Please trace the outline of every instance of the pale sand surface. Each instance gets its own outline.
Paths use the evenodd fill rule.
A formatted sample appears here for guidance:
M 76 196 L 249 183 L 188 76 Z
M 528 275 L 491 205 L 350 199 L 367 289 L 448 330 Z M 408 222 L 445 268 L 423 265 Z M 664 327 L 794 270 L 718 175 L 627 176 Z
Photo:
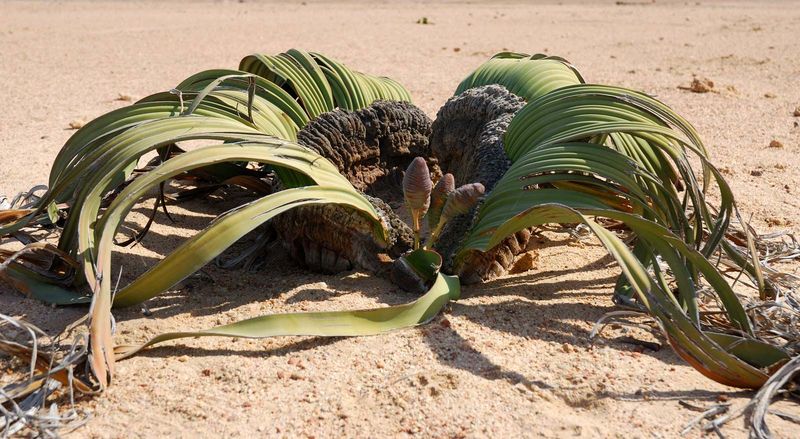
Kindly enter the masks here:
M 615 6 L 613 0 L 588 4 L 459 4 L 320 2 L 308 0 L 308 4 L 243 2 L 0 2 L 0 193 L 12 194 L 44 181 L 57 150 L 73 132 L 66 129 L 73 119 L 90 119 L 126 103 L 114 100 L 122 93 L 139 97 L 170 88 L 189 75 L 206 68 L 235 68 L 240 58 L 255 51 L 274 53 L 293 47 L 323 52 L 361 71 L 392 76 L 408 87 L 417 103 L 432 116 L 465 75 L 494 53 L 505 49 L 561 55 L 577 65 L 588 81 L 627 86 L 658 96 L 695 124 L 717 164 L 726 173 L 743 213 L 759 231 L 799 230 L 800 132 L 792 112 L 800 103 L 800 4 L 792 2 L 659 3 L 642 6 Z M 464 297 L 428 326 L 371 338 L 322 340 L 299 337 L 257 341 L 214 339 L 192 340 L 157 348 L 119 364 L 117 380 L 105 395 L 80 404 L 93 412 L 93 419 L 73 437 L 404 436 L 482 436 L 675 437 L 695 413 L 680 407 L 678 399 L 706 407 L 731 390 L 703 377 L 665 348 L 655 353 L 614 340 L 625 330 L 610 329 L 592 346 L 587 339 L 593 321 L 614 308 L 609 296 L 618 269 L 596 244 L 547 235 L 532 271 L 464 290 Z M 267 271 L 253 273 L 207 270 L 216 283 L 195 279 L 150 303 L 150 318 L 131 308 L 117 312 L 119 339 L 133 342 L 162 331 L 206 327 L 268 312 L 350 308 L 409 301 L 410 297 L 384 281 L 359 274 L 327 276 L 305 273 L 277 254 Z M 179 225 L 160 223 L 144 243 L 119 260 L 129 278 L 222 208 L 201 202 L 202 215 L 175 207 Z M 51 309 L 0 285 L 0 311 L 29 319 L 55 332 L 86 309 Z M 693 74 L 713 79 L 718 93 L 695 94 L 676 88 L 690 83 Z M 777 436 L 792 437 L 798 426 L 774 420 Z M 746 436 L 741 419 L 723 428 L 730 437 Z M 750 393 L 733 393 L 729 401 L 740 405 Z M 768 148 L 771 140 L 781 141 L 784 148 Z M 425 15 L 434 25 L 414 24 Z

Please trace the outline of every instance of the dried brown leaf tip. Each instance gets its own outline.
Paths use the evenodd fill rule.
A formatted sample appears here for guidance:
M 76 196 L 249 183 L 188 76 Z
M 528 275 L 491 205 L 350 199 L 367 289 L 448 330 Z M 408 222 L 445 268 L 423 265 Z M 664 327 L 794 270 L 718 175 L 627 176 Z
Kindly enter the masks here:
M 772 148 L 783 148 L 784 146 L 780 141 L 776 140 L 772 140 L 769 144 L 769 147 Z
M 439 221 L 441 214 L 443 208 L 449 195 L 455 190 L 455 185 L 454 176 L 448 172 L 437 182 L 432 191 L 430 208 L 428 214 L 428 222 L 431 229 L 435 228 Z
M 430 197 L 433 185 L 430 176 L 430 172 L 424 159 L 420 157 L 416 157 L 410 164 L 405 173 L 403 180 L 403 188 L 405 201 L 411 213 L 414 231 L 419 231 L 419 222 L 423 216 L 427 213 L 430 205 Z

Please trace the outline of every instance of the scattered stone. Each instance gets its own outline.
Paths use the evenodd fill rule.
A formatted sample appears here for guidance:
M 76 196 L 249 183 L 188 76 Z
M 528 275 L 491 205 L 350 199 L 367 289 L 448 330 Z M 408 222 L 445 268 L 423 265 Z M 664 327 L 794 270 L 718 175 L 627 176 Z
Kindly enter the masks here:
M 794 109 L 793 114 L 794 117 L 800 117 L 800 106 L 799 106 Z
M 69 123 L 69 129 L 76 130 L 82 128 L 86 123 L 86 121 L 82 119 L 77 119 L 70 122 Z
M 134 98 L 132 95 L 125 93 L 119 93 L 117 98 L 116 99 L 117 101 L 121 101 L 130 102 L 134 100 Z
M 678 87 L 679 89 L 688 90 L 695 93 L 707 93 L 713 91 L 714 87 L 714 82 L 709 79 L 705 78 L 694 78 L 690 86 L 689 87 L 681 86 Z
M 509 273 L 513 274 L 517 274 L 526 272 L 530 270 L 534 267 L 536 262 L 538 258 L 538 253 L 534 251 L 530 251 L 518 257 L 509 271 Z
M 772 217 L 768 217 L 764 219 L 766 220 L 765 221 L 769 226 L 773 227 L 784 226 L 789 226 L 793 224 L 790 220 L 783 218 Z
M 776 140 L 772 140 L 769 144 L 769 147 L 772 148 L 783 148 L 784 146 L 780 141 Z
M 415 22 L 418 24 L 426 25 L 430 24 L 434 24 L 431 22 L 430 23 L 427 17 L 421 17 Z
M 769 99 L 773 99 L 777 97 L 774 93 L 768 92 L 764 94 L 764 97 Z
M 208 377 L 210 376 L 212 371 L 209 369 L 203 369 L 201 372 L 202 375 L 206 377 Z
M 757 169 L 755 170 L 750 171 L 750 175 L 753 176 L 759 177 L 763 175 L 763 170 Z
M 630 6 L 647 5 L 653 3 L 655 3 L 655 0 L 646 1 L 625 1 L 619 0 L 614 3 L 618 6 Z
M 462 49 L 458 47 L 454 47 L 453 50 L 455 52 L 460 52 L 461 50 Z

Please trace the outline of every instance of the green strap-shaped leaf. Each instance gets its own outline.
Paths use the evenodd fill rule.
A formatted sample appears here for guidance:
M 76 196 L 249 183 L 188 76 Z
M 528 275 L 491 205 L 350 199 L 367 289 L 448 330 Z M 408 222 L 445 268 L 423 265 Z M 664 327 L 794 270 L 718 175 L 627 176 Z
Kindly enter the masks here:
M 257 137 L 233 144 L 212 145 L 184 153 L 163 163 L 147 174 L 135 180 L 121 192 L 98 220 L 100 202 L 110 177 L 127 158 L 109 160 L 102 171 L 91 177 L 82 199 L 86 200 L 77 221 L 78 253 L 81 259 L 85 278 L 92 280 L 93 296 L 90 325 L 90 343 L 92 347 L 89 364 L 101 387 L 105 387 L 112 376 L 115 361 L 110 327 L 111 321 L 110 309 L 113 303 L 128 305 L 153 297 L 199 269 L 243 236 L 273 217 L 294 207 L 309 204 L 332 203 L 350 206 L 375 220 L 379 238 L 385 238 L 385 233 L 376 210 L 337 170 L 335 166 L 312 150 L 290 142 Z M 188 170 L 218 163 L 250 161 L 270 164 L 304 174 L 314 182 L 314 186 L 289 189 L 271 194 L 228 212 L 218 218 L 205 229 L 185 242 L 156 265 L 122 290 L 112 299 L 111 256 L 114 235 L 127 214 L 140 197 L 150 189 L 170 178 Z M 126 157 L 157 146 L 149 144 L 135 135 L 130 135 L 131 146 L 108 150 L 109 154 L 118 153 Z M 174 129 L 191 116 L 162 121 L 167 130 L 157 130 L 153 137 L 174 140 Z M 98 238 L 95 247 L 95 234 Z
M 216 336 L 254 338 L 260 338 L 278 336 L 315 336 L 334 337 L 374 335 L 426 323 L 440 312 L 443 307 L 451 300 L 457 300 L 460 295 L 460 285 L 457 277 L 439 274 L 430 290 L 420 298 L 408 304 L 370 309 L 350 311 L 306 312 L 267 315 L 199 331 L 174 332 L 161 334 L 140 345 L 120 345 L 115 348 L 117 358 L 123 359 L 134 355 L 146 347 L 171 340 L 190 337 Z
M 474 250 L 487 250 L 498 244 L 507 236 L 525 228 L 548 223 L 570 223 L 581 222 L 589 226 L 619 264 L 642 304 L 655 316 L 669 338 L 670 342 L 678 353 L 704 374 L 726 385 L 751 388 L 757 388 L 767 379 L 767 373 L 751 365 L 752 357 L 749 353 L 756 349 L 769 353 L 761 362 L 769 358 L 780 362 L 788 357 L 786 353 L 775 347 L 752 338 L 749 320 L 730 287 L 712 264 L 701 254 L 688 246 L 679 238 L 663 227 L 634 215 L 608 209 L 576 208 L 554 203 L 535 206 L 501 224 L 491 233 L 490 238 Z M 725 304 L 727 314 L 745 333 L 748 350 L 738 349 L 738 344 L 728 341 L 722 345 L 717 342 L 718 336 L 708 336 L 699 329 L 697 323 L 684 313 L 669 290 L 664 290 L 659 283 L 653 280 L 633 253 L 616 235 L 589 219 L 589 215 L 606 217 L 622 221 L 642 239 L 649 243 L 657 254 L 662 256 L 676 275 L 686 277 L 686 272 L 679 269 L 685 260 L 697 267 Z M 685 283 L 680 283 L 684 288 L 690 279 L 684 279 Z
M 378 214 L 367 200 L 352 188 L 349 182 L 337 172 L 335 167 L 312 151 L 298 145 L 276 139 L 204 147 L 180 155 L 164 163 L 151 172 L 137 179 L 115 198 L 101 219 L 97 220 L 95 229 L 100 237 L 98 248 L 92 249 L 93 239 L 82 240 L 81 252 L 97 255 L 96 265 L 98 269 L 104 266 L 104 258 L 110 249 L 114 234 L 124 218 L 140 197 L 165 180 L 191 169 L 218 163 L 241 161 L 255 161 L 289 169 L 311 176 L 318 186 L 285 190 L 265 197 L 230 211 L 212 223 L 203 231 L 170 254 L 151 270 L 152 274 L 141 278 L 119 292 L 115 299 L 121 304 L 137 303 L 155 295 L 197 270 L 242 236 L 271 217 L 298 205 L 314 203 L 343 203 L 362 211 L 379 224 Z M 84 224 L 91 224 L 92 210 L 86 209 L 82 214 Z M 91 271 L 95 268 L 90 264 L 87 268 Z M 103 193 L 96 189 L 95 194 Z
M 577 70 L 562 58 L 506 52 L 497 54 L 491 59 L 483 64 L 463 80 L 457 88 L 455 94 L 460 94 L 467 89 L 491 84 L 501 85 L 516 95 L 531 101 L 552 91 L 560 88 L 584 82 Z

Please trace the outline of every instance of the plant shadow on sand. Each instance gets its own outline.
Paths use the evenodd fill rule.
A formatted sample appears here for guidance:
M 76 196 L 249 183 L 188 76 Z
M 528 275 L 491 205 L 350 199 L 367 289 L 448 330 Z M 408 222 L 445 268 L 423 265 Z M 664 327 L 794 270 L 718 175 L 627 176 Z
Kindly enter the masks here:
M 556 269 L 535 267 L 525 274 L 501 278 L 484 284 L 463 286 L 461 300 L 454 302 L 430 324 L 419 328 L 426 343 L 440 363 L 448 367 L 465 371 L 487 380 L 500 380 L 542 389 L 552 389 L 551 384 L 530 378 L 493 362 L 453 327 L 442 322 L 449 317 L 466 320 L 476 325 L 524 338 L 577 346 L 588 346 L 591 324 L 614 308 L 609 299 L 606 306 L 597 305 L 596 297 L 610 297 L 618 271 L 611 257 L 603 253 L 598 257 L 583 257 L 584 264 Z M 208 318 L 249 305 L 257 307 L 266 300 L 272 302 L 268 310 L 244 311 L 249 315 L 236 318 L 254 317 L 270 312 L 285 312 L 312 309 L 346 309 L 336 300 L 353 294 L 361 308 L 406 303 L 416 298 L 384 279 L 358 272 L 325 275 L 307 271 L 290 260 L 286 251 L 278 243 L 265 254 L 266 266 L 257 271 L 241 269 L 225 270 L 211 264 L 166 292 L 139 305 L 114 310 L 115 319 L 124 327 L 126 322 L 160 321 L 181 315 Z M 115 267 L 136 267 L 123 270 L 122 285 L 155 264 L 184 240 L 173 229 L 200 231 L 223 206 L 196 200 L 189 210 L 171 211 L 177 222 L 173 223 L 160 213 L 156 215 L 153 227 L 133 251 L 121 249 L 115 256 Z M 149 348 L 138 355 L 147 357 L 236 355 L 255 358 L 285 355 L 337 343 L 341 338 L 305 337 L 270 349 L 210 349 L 171 344 Z M 0 293 L 0 303 L 7 302 L 12 311 L 23 312 L 35 324 L 41 325 L 50 333 L 57 333 L 86 312 L 85 306 L 59 308 L 43 311 L 44 305 L 3 289 Z M 575 244 L 573 239 L 553 239 L 541 237 L 538 241 L 537 251 L 546 252 Z M 679 361 L 669 348 L 643 352 L 671 365 Z M 608 348 L 629 352 L 631 346 L 608 339 Z M 151 211 L 148 207 L 140 205 L 133 212 L 146 216 Z M 201 329 L 209 324 L 196 321 L 190 329 Z M 609 396 L 625 399 L 626 395 Z

